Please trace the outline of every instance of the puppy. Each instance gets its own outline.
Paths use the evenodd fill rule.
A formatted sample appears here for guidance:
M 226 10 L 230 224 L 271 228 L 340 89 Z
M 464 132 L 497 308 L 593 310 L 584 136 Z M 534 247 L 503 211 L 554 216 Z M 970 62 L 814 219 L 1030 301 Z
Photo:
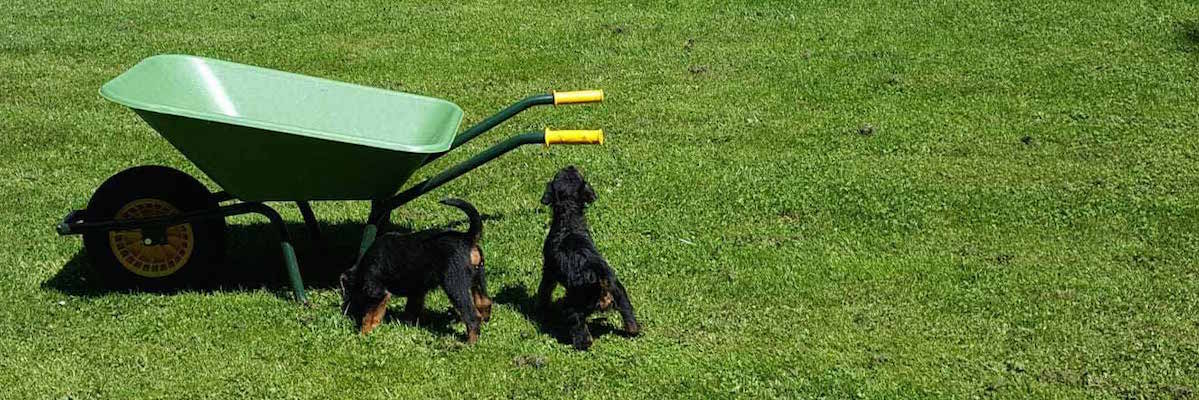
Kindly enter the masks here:
M 592 345 L 592 338 L 587 327 L 587 317 L 593 312 L 606 310 L 614 305 L 619 311 L 626 331 L 633 336 L 639 334 L 640 328 L 635 318 L 634 311 L 625 289 L 592 241 L 584 214 L 584 207 L 596 199 L 596 193 L 573 165 L 560 170 L 548 185 L 541 201 L 552 208 L 552 223 L 543 248 L 543 265 L 542 276 L 537 295 L 538 309 L 548 310 L 552 294 L 557 284 L 565 286 L 564 311 L 570 330 L 573 347 L 579 350 L 586 350 Z
M 447 199 L 440 202 L 458 208 L 468 215 L 469 227 L 467 232 L 436 229 L 407 234 L 387 233 L 378 237 L 356 265 L 341 275 L 343 294 L 342 310 L 357 322 L 361 334 L 367 334 L 381 323 L 390 297 L 394 295 L 408 298 L 403 315 L 404 319 L 417 322 L 422 311 L 427 293 L 439 286 L 443 288 L 466 327 L 467 342 L 472 344 L 477 341 L 480 331 L 480 324 L 490 319 L 492 301 L 487 294 L 483 254 L 479 245 L 483 224 L 478 211 L 469 203 L 456 199 Z

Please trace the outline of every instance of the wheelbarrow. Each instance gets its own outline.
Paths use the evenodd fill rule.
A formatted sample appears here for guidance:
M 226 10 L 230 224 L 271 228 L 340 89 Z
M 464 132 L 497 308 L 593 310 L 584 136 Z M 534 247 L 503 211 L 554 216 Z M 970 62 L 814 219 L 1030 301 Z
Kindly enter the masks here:
M 265 216 L 278 233 L 284 264 L 296 301 L 308 302 L 289 234 L 279 213 L 264 203 L 272 201 L 296 202 L 309 232 L 319 239 L 318 224 L 309 202 L 320 200 L 370 200 L 372 205 L 363 233 L 359 255 L 374 241 L 379 225 L 387 223 L 392 210 L 524 144 L 603 144 L 601 130 L 544 130 L 517 135 L 402 191 L 398 191 L 415 171 L 532 106 L 601 102 L 604 96 L 601 90 L 554 92 L 527 97 L 456 135 L 464 111 L 449 101 L 194 56 L 160 55 L 147 58 L 101 87 L 101 96 L 130 108 L 224 190 L 213 193 L 191 175 L 164 166 L 138 166 L 116 173 L 99 186 L 84 209 L 70 211 L 55 227 L 59 235 L 81 235 L 94 272 L 111 285 L 156 289 L 184 286 L 208 277 L 205 267 L 222 262 L 225 248 L 225 217 L 253 213 Z

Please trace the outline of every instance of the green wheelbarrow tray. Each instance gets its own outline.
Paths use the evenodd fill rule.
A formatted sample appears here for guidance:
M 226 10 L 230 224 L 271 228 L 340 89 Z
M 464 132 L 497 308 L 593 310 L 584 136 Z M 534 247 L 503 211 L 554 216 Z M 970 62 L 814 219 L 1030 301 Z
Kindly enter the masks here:
M 295 201 L 312 234 L 319 235 L 309 200 L 372 200 L 372 207 L 363 235 L 362 250 L 373 241 L 377 224 L 385 221 L 390 211 L 524 144 L 603 144 L 603 131 L 547 130 L 517 134 L 464 161 L 396 193 L 418 169 L 532 106 L 602 102 L 604 92 L 597 90 L 546 93 L 526 98 L 456 135 L 464 111 L 449 101 L 199 57 L 182 55 L 160 55 L 147 58 L 102 86 L 101 96 L 129 107 L 224 190 L 202 200 L 211 206 L 178 208 L 161 200 L 179 193 L 170 187 L 159 188 L 133 185 L 137 197 L 114 215 L 89 215 L 86 209 L 70 211 L 55 227 L 60 235 L 82 234 L 96 243 L 108 241 L 114 252 L 132 260 L 124 268 L 136 273 L 133 266 L 141 267 L 138 250 L 194 241 L 192 226 L 233 215 L 256 213 L 266 216 L 279 233 L 287 271 L 297 299 L 306 301 L 295 257 L 281 216 L 264 201 Z M 150 173 L 193 182 L 203 194 L 203 187 L 185 174 L 133 168 L 111 177 L 129 188 L 131 177 Z M 161 249 L 146 252 L 150 255 L 170 254 L 171 269 L 189 265 L 191 246 L 184 251 L 165 253 Z M 110 252 L 107 245 L 88 246 L 88 251 Z M 93 197 L 93 202 L 108 185 L 107 181 Z M 136 233 L 136 242 L 128 239 L 129 232 Z
M 360 200 L 380 198 L 393 195 L 430 154 L 449 151 L 464 112 L 456 105 L 447 101 L 199 57 L 179 55 L 159 55 L 144 60 L 100 88 L 102 97 L 129 107 L 221 187 L 238 199 L 249 201 L 286 200 Z

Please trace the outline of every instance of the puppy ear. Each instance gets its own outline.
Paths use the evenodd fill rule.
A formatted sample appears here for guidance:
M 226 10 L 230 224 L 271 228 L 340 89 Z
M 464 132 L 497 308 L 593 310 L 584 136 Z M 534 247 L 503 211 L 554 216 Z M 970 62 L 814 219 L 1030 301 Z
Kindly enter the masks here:
M 596 194 L 595 192 L 589 183 L 584 182 L 584 183 L 580 191 L 580 196 L 582 200 L 586 203 L 591 203 L 596 200 Z
M 549 205 L 552 200 L 552 182 L 546 184 L 546 189 L 540 202 L 544 205 Z

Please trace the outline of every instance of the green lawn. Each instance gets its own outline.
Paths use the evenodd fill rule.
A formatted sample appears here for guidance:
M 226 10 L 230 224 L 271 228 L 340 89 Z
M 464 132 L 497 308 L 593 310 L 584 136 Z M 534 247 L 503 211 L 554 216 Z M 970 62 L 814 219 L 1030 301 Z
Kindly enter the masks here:
M 1199 385 L 1199 3 L 1184 1 L 1078 1 L 786 2 L 522 2 L 332 2 L 302 6 L 277 2 L 15 1 L 0 9 L 0 398 L 713 398 L 740 397 L 839 398 L 1196 398 Z M 435 203 L 443 196 L 465 197 L 490 216 L 484 237 L 496 313 L 476 346 L 460 345 L 461 324 L 447 324 L 448 303 L 440 292 L 430 296 L 430 312 L 443 322 L 430 328 L 388 322 L 367 338 L 355 335 L 329 279 L 349 264 L 367 204 L 334 201 L 315 205 L 332 241 L 321 246 L 307 241 L 295 206 L 278 205 L 291 224 L 315 306 L 305 309 L 288 301 L 273 234 L 258 216 L 230 219 L 230 268 L 244 285 L 168 295 L 106 291 L 91 284 L 80 239 L 56 237 L 51 226 L 71 208 L 81 208 L 101 181 L 124 168 L 151 163 L 177 167 L 216 186 L 131 112 L 98 96 L 98 86 L 151 54 L 193 54 L 449 99 L 465 108 L 467 125 L 524 96 L 554 89 L 606 88 L 605 104 L 531 110 L 417 174 L 427 176 L 516 132 L 549 127 L 606 129 L 607 146 L 520 148 L 394 213 L 398 225 L 420 230 L 460 220 L 460 212 Z M 589 353 L 575 352 L 540 330 L 523 314 L 539 278 L 541 244 L 550 217 L 538 202 L 546 180 L 566 163 L 579 165 L 600 194 L 589 215 L 597 243 L 627 285 L 645 328 L 639 339 L 604 334 Z M 596 324 L 619 327 L 614 313 Z

